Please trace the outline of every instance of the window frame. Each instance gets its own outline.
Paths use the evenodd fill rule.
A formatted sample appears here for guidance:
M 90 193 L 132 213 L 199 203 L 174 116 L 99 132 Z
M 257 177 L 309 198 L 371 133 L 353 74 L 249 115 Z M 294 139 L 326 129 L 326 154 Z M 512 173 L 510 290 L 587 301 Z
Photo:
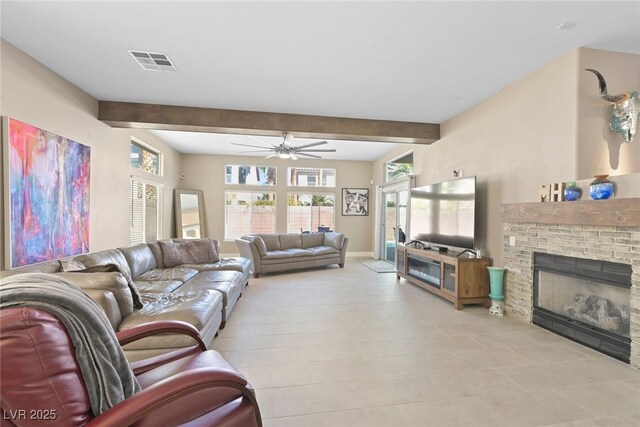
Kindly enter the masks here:
M 392 183 L 409 177 L 413 174 L 414 170 L 414 166 L 415 164 L 413 156 L 415 154 L 414 150 L 410 150 L 385 162 L 384 165 L 384 177 L 385 183 Z M 398 162 L 396 161 L 410 155 L 412 156 L 411 171 L 406 175 L 396 177 L 390 181 L 389 177 L 389 165 Z
M 159 150 L 144 142 L 139 139 L 132 136 L 130 139 L 130 148 L 129 152 L 131 156 L 131 146 L 135 145 L 144 151 L 149 152 L 158 156 L 158 173 L 149 172 L 145 170 L 140 167 L 136 167 L 131 164 L 131 157 L 129 160 L 130 167 L 135 171 L 151 176 L 164 177 L 164 157 L 163 152 Z
M 273 188 L 277 187 L 278 179 L 278 167 L 271 165 L 265 165 L 231 164 L 225 164 L 224 169 L 224 181 L 225 185 L 230 186 L 252 186 L 264 188 Z M 227 177 L 230 176 L 233 180 L 233 172 L 231 175 L 227 174 L 227 167 L 238 167 L 236 168 L 244 167 L 248 167 L 249 169 L 256 168 L 264 168 L 268 169 L 272 168 L 275 171 L 273 184 L 265 184 L 239 183 L 227 182 Z
M 296 195 L 306 196 L 310 196 L 313 204 L 313 196 L 332 196 L 333 200 L 332 209 L 332 228 L 335 229 L 336 219 L 336 202 L 337 198 L 335 193 L 327 192 L 309 192 L 293 191 L 291 192 L 287 192 L 287 202 L 286 206 L 287 210 L 287 233 L 297 233 L 299 230 L 292 230 L 291 226 L 290 211 L 289 209 L 291 205 L 289 203 L 290 197 Z M 311 229 L 313 223 L 313 218 L 309 221 Z M 318 230 L 309 229 L 311 230 L 303 230 L 306 231 L 314 232 Z M 315 206 L 312 204 L 308 207 L 312 208 Z M 314 214 L 311 210 L 310 215 Z
M 255 194 L 269 194 L 273 195 L 274 206 L 273 213 L 273 233 L 277 233 L 278 201 L 278 193 L 274 187 L 271 191 L 266 191 L 238 189 L 232 189 L 226 188 L 224 191 L 224 233 L 223 231 L 224 241 L 233 241 L 237 238 L 241 237 L 241 235 L 249 233 L 254 233 L 252 223 L 249 227 L 249 232 L 241 232 L 241 234 L 237 236 L 229 236 L 228 231 L 228 215 L 227 202 L 229 194 L 248 193 L 252 195 L 251 206 L 252 208 L 254 203 L 253 196 Z M 263 186 L 264 189 L 271 188 L 271 186 Z M 252 216 L 254 211 L 250 211 Z
M 312 167 L 296 168 L 297 167 L 287 166 L 287 177 L 286 179 L 287 183 L 287 187 L 300 188 L 319 188 L 317 189 L 326 188 L 337 188 L 337 168 Z M 318 185 L 307 185 L 293 184 L 291 183 L 292 173 L 292 169 L 315 169 L 319 171 L 318 176 Z M 321 185 L 322 178 L 323 174 L 321 173 L 324 171 L 333 171 L 334 181 L 334 185 Z

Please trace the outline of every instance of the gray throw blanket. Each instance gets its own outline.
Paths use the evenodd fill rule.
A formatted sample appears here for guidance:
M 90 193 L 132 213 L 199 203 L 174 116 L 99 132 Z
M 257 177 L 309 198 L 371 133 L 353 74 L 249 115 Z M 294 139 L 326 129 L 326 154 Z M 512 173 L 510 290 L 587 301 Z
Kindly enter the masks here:
M 40 273 L 31 273 L 13 276 L 0 280 L 0 309 L 18 306 L 25 306 L 41 309 L 57 317 L 65 326 L 76 349 L 76 356 L 88 393 L 92 409 L 95 417 L 141 389 L 119 344 L 112 327 L 100 306 L 76 285 L 58 276 Z

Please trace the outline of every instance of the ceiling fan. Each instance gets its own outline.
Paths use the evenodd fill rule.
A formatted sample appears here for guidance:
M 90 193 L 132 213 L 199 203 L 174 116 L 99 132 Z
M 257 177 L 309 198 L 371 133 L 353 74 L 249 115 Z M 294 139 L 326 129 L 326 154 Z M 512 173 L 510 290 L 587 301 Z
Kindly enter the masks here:
M 336 152 L 336 149 L 308 149 L 311 147 L 327 144 L 327 141 L 320 141 L 293 147 L 291 144 L 294 138 L 290 133 L 282 133 L 283 141 L 278 145 L 260 139 L 250 135 L 247 136 L 261 143 L 269 146 L 269 149 L 263 146 L 235 143 L 231 143 L 234 145 L 256 148 L 260 150 L 250 150 L 245 152 L 268 152 L 272 153 L 265 157 L 267 158 L 278 156 L 279 158 L 297 160 L 299 156 L 303 156 L 315 158 L 321 158 L 320 156 L 307 153 Z

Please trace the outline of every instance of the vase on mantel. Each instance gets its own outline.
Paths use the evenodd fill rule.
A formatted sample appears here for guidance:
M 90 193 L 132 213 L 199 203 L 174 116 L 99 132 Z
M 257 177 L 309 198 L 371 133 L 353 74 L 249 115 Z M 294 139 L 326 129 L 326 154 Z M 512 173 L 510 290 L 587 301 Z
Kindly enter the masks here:
M 604 174 L 602 175 L 596 175 L 594 181 L 592 181 L 589 187 L 591 198 L 595 200 L 603 200 L 611 198 L 614 194 L 613 183 L 607 179 L 608 175 Z
M 567 201 L 574 201 L 579 199 L 581 194 L 580 195 L 580 190 L 575 182 L 569 182 L 566 187 L 564 191 L 565 199 Z

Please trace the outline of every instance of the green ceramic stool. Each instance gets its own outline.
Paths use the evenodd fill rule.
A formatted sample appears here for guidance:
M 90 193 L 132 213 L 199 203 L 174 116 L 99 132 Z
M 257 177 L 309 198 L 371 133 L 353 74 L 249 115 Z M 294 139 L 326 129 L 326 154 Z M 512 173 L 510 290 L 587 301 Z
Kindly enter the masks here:
M 492 301 L 492 305 L 489 311 L 490 314 L 502 317 L 504 314 L 504 276 L 505 268 L 499 267 L 486 267 L 489 271 L 490 281 L 490 292 L 489 296 Z

